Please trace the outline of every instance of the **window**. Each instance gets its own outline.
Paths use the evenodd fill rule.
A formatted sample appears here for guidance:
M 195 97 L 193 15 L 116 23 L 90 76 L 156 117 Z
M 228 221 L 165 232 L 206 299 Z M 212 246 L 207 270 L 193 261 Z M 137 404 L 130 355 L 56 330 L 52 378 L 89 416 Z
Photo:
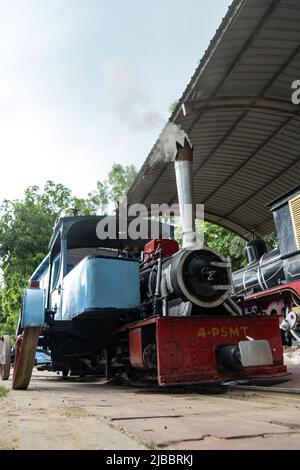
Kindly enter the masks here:
M 60 267 L 61 261 L 61 256 L 59 255 L 54 259 L 53 263 L 52 272 L 51 290 L 52 290 L 56 289 L 59 278 Z

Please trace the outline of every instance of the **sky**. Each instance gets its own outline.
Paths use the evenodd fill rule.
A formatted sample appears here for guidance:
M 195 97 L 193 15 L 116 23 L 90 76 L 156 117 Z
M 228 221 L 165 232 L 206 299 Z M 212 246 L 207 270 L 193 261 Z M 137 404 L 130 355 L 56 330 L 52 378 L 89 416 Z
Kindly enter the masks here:
M 139 169 L 146 158 L 170 115 L 169 106 L 181 96 L 232 0 L 131 0 L 0 0 L 0 200 L 21 198 L 25 188 L 31 185 L 43 186 L 47 179 L 64 184 L 79 198 L 96 188 L 96 181 L 106 177 L 113 163 L 134 164 Z

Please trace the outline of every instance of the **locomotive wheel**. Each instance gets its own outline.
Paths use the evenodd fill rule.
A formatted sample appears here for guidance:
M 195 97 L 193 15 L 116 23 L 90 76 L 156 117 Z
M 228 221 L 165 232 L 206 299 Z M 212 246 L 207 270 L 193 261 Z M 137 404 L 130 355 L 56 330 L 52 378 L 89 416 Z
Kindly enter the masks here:
M 12 388 L 15 390 L 26 390 L 29 385 L 35 361 L 35 356 L 40 332 L 39 328 L 28 327 L 30 328 L 25 328 L 24 332 L 17 339 L 14 365 L 13 376 Z
M 69 376 L 70 370 L 68 368 L 64 368 L 66 369 L 63 369 L 62 373 L 63 379 L 65 379 Z
M 6 334 L 1 340 L 3 343 L 3 351 L 2 359 L 5 361 L 1 364 L 0 362 L 0 375 L 2 381 L 7 380 L 9 379 L 11 364 L 11 354 L 10 337 Z

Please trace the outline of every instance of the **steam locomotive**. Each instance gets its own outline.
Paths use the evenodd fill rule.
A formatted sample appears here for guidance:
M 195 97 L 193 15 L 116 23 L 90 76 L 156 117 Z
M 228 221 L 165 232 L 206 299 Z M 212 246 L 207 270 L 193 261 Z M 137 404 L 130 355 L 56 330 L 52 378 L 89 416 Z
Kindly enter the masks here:
M 30 287 L 25 291 L 16 344 L 13 378 L 13 389 L 26 389 L 30 381 L 37 344 L 51 352 L 53 370 L 62 372 L 64 376 L 94 374 L 140 382 L 151 381 L 161 386 L 220 383 L 225 381 L 281 377 L 286 375 L 278 316 L 245 316 L 238 294 L 236 301 L 232 299 L 233 287 L 230 261 L 209 248 L 197 246 L 194 217 L 185 213 L 185 206 L 192 203 L 192 170 L 193 150 L 187 141 L 179 146 L 175 161 L 176 178 L 181 212 L 183 216 L 183 245 L 180 250 L 178 243 L 167 234 L 164 224 L 148 221 L 144 222 L 152 228 L 155 223 L 160 235 L 155 238 L 125 239 L 118 224 L 115 237 L 104 240 L 97 236 L 97 228 L 103 217 L 73 217 L 60 220 L 50 243 L 49 253 L 30 279 Z M 0 342 L 1 379 L 8 379 L 10 366 L 7 351 L 7 338 Z M 236 279 L 244 274 L 235 274 Z
M 278 243 L 275 249 L 268 251 L 265 241 L 261 239 L 249 241 L 246 246 L 246 252 L 247 266 L 233 274 L 233 283 L 236 297 L 246 315 L 271 316 L 278 316 L 282 318 L 283 341 L 289 346 L 293 335 L 298 342 L 300 338 L 297 327 L 300 310 L 300 187 L 297 187 L 270 203 L 269 207 L 273 214 Z

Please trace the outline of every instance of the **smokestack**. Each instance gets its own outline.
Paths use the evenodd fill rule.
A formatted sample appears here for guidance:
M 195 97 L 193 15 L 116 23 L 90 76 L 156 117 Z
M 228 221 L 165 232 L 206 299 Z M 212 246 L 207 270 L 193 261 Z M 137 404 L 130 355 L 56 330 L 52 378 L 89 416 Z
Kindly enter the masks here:
M 177 150 L 175 161 L 175 167 L 177 187 L 178 197 L 181 217 L 183 228 L 182 237 L 183 243 L 182 247 L 186 249 L 191 249 L 195 247 L 196 243 L 195 217 L 195 213 L 193 201 L 193 177 L 192 173 L 193 167 L 193 148 L 189 143 L 187 139 L 185 138 L 183 147 L 180 143 L 176 142 Z

